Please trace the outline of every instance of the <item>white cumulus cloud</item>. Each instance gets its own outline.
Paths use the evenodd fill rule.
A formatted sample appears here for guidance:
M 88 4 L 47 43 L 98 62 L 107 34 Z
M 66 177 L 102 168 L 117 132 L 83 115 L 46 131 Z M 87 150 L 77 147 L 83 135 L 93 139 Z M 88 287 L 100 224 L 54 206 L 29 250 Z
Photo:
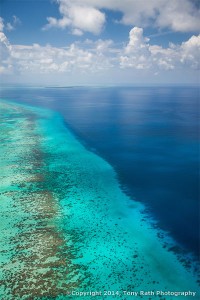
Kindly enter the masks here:
M 120 58 L 121 63 L 121 67 L 125 68 L 126 67 L 132 67 L 138 69 L 146 69 L 150 67 L 150 56 L 151 54 L 149 48 L 148 39 L 143 36 L 143 29 L 141 28 L 135 27 L 130 31 L 129 36 L 129 42 L 125 48 L 124 50 L 124 54 Z
M 193 68 L 196 69 L 200 69 L 200 35 L 196 36 L 193 35 L 188 41 L 182 43 L 181 48 L 180 46 L 181 58 L 181 62 L 188 65 L 188 66 Z
M 43 31 L 53 27 L 63 28 L 72 27 L 72 33 L 76 35 L 82 35 L 83 32 L 89 32 L 95 34 L 99 34 L 101 31 L 105 22 L 105 14 L 99 10 L 92 6 L 84 4 L 84 1 L 80 1 L 80 4 L 72 1 L 63 1 L 58 0 L 59 5 L 59 10 L 61 14 L 62 18 L 58 19 L 51 17 L 47 18 L 48 23 L 43 27 Z
M 53 27 L 55 27 L 63 29 L 70 25 L 71 23 L 71 22 L 68 18 L 64 17 L 62 19 L 58 19 L 58 21 L 56 18 L 52 17 L 47 17 L 48 24 L 46 24 L 43 28 L 43 30 L 47 30 Z

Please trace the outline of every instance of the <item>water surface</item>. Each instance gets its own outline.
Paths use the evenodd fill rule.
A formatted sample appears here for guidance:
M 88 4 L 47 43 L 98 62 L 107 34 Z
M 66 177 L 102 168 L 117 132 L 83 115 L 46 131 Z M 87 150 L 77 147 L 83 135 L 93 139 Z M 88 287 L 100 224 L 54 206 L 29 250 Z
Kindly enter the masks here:
M 14 88 L 1 90 L 1 97 L 8 99 L 14 99 L 22 103 L 27 103 L 50 108 L 61 113 L 65 120 L 67 125 L 72 129 L 85 145 L 105 158 L 116 170 L 120 181 L 132 199 L 145 203 L 150 212 L 161 228 L 169 232 L 171 236 L 187 250 L 199 255 L 199 195 L 198 190 L 199 176 L 199 151 L 198 147 L 199 133 L 199 89 L 194 87 L 153 87 L 143 88 L 114 87 L 112 88 Z
M 2 299 L 11 300 L 25 300 L 30 299 L 55 300 L 80 299 L 80 293 L 86 292 L 84 299 L 90 299 L 94 296 L 90 293 L 97 291 L 100 299 L 134 299 L 122 291 L 138 293 L 140 299 L 146 298 L 145 292 L 153 291 L 155 298 L 173 300 L 178 291 L 180 299 L 199 299 L 196 270 L 197 266 L 190 258 L 170 251 L 170 244 L 176 246 L 161 230 L 152 228 L 148 215 L 144 214 L 144 206 L 140 203 L 129 198 L 122 190 L 117 179 L 117 175 L 111 165 L 99 156 L 85 148 L 76 138 L 65 124 L 61 115 L 50 110 L 31 107 L 27 105 L 20 105 L 6 100 L 0 102 L 0 116 L 1 120 L 0 133 L 1 148 L 0 153 L 0 165 L 1 169 L 0 180 L 0 196 L 1 202 L 0 221 L 0 295 Z M 111 294 L 104 293 L 109 290 Z

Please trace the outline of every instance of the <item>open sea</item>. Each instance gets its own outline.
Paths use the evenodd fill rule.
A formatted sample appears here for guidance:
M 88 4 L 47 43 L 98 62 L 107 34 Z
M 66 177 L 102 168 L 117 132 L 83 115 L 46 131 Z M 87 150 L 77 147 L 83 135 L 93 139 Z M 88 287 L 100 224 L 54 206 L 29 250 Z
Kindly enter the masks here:
M 185 255 L 192 255 L 193 259 L 198 259 L 200 234 L 199 233 L 199 117 L 199 88 L 195 87 L 66 87 L 61 88 L 47 87 L 8 87 L 0 89 L 0 97 L 3 101 L 3 109 L 6 119 L 4 133 L 14 126 L 18 139 L 8 141 L 14 147 L 30 137 L 30 129 L 33 136 L 28 146 L 37 159 L 37 163 L 31 162 L 36 173 L 46 174 L 45 180 L 38 176 L 36 194 L 41 187 L 40 181 L 45 182 L 45 194 L 50 186 L 52 203 L 59 201 L 66 220 L 68 211 L 65 207 L 64 193 L 69 189 L 69 196 L 77 200 L 71 210 L 72 221 L 67 222 L 57 218 L 54 224 L 63 230 L 62 238 L 54 235 L 60 250 L 59 241 L 73 232 L 73 244 L 80 243 L 80 228 L 84 229 L 82 235 L 89 238 L 102 223 L 98 243 L 105 242 L 104 228 L 113 235 L 112 249 L 102 248 L 97 244 L 86 246 L 82 240 L 82 249 L 88 249 L 88 255 L 96 259 L 93 250 L 99 254 L 106 250 L 107 257 L 119 246 L 118 254 L 123 261 L 121 268 L 130 254 L 127 249 L 136 241 L 142 238 L 136 249 L 143 249 L 135 254 L 136 260 L 140 252 L 149 253 L 153 250 L 158 253 L 158 260 L 163 261 L 164 278 L 170 278 L 170 270 L 165 273 L 170 258 L 157 246 L 153 231 L 158 230 L 159 239 L 163 235 L 172 240 L 170 247 L 163 244 L 163 249 Z M 132 230 L 136 233 L 135 240 L 131 238 L 126 246 L 120 245 L 119 240 L 126 234 L 131 235 Z M 147 258 L 146 265 L 151 266 L 158 279 L 159 268 L 153 257 Z M 118 289 L 116 284 L 120 282 L 119 275 L 110 269 L 113 274 L 113 288 Z M 6 170 L 11 163 L 16 164 L 17 158 L 9 154 L 8 163 L 2 167 Z M 111 264 L 103 260 L 94 266 L 96 274 L 101 263 L 111 269 Z M 149 225 L 144 225 L 144 229 L 139 229 L 142 214 Z M 18 155 L 31 158 L 33 154 L 24 153 L 20 147 Z M 143 288 L 142 283 L 145 276 L 141 271 L 138 287 Z M 29 175 L 22 173 L 21 168 L 19 178 L 23 175 L 27 183 Z M 131 274 L 131 265 L 126 274 L 130 282 Z M 48 211 L 48 214 L 59 214 L 55 206 L 53 211 Z M 64 173 L 73 175 L 68 182 L 64 182 L 67 177 Z M 151 279 L 145 286 L 159 283 Z M 120 187 L 120 193 L 116 187 L 115 175 Z M 174 287 L 180 285 L 171 278 L 168 282 L 174 282 Z M 84 257 L 84 264 L 90 264 L 89 259 Z M 98 282 L 110 275 L 105 273 Z M 81 250 L 80 244 L 72 253 Z M 130 210 L 126 210 L 123 203 L 127 203 Z M 34 145 L 41 145 L 40 152 Z M 116 229 L 119 220 L 121 230 Z M 144 264 L 143 257 L 138 262 Z M 17 126 L 22 130 L 17 133 Z M 163 282 L 163 289 L 168 285 Z M 88 229 L 84 227 L 88 221 Z M 66 233 L 66 225 L 70 230 Z M 16 109 L 11 107 L 16 103 Z M 65 139 L 64 127 L 67 133 Z M 64 167 L 64 162 L 70 164 Z M 48 202 L 45 207 L 52 205 Z M 21 184 L 21 190 L 25 187 Z M 85 222 L 83 215 L 85 210 Z M 174 270 L 179 268 L 173 266 Z M 44 185 L 42 189 L 44 195 Z M 178 279 L 178 274 L 174 274 Z

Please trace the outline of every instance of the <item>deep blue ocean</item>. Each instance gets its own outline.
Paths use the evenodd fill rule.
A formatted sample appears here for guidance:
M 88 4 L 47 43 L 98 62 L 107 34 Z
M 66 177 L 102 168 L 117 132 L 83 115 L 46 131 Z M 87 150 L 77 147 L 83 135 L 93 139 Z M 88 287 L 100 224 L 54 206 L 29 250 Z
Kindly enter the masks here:
M 199 116 L 199 89 L 194 87 L 113 87 L 101 88 L 83 87 L 61 88 L 27 88 L 11 87 L 1 89 L 0 94 L 1 98 L 28 104 L 50 108 L 61 113 L 66 123 L 86 146 L 104 158 L 113 166 L 124 189 L 133 199 L 145 203 L 150 215 L 156 220 L 159 227 L 169 232 L 171 236 L 187 250 L 198 255 L 199 251 Z

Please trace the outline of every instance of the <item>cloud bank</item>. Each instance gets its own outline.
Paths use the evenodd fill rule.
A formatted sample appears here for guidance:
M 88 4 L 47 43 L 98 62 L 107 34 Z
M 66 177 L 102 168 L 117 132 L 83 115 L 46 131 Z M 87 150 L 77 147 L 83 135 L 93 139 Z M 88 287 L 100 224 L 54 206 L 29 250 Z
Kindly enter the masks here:
M 81 35 L 85 32 L 89 32 L 95 34 L 99 34 L 104 27 L 106 20 L 105 10 L 109 10 L 115 12 L 120 12 L 123 16 L 117 21 L 125 25 L 129 25 L 141 27 L 152 26 L 156 28 L 167 28 L 173 30 L 173 31 L 184 32 L 198 31 L 200 27 L 200 10 L 196 1 L 186 0 L 147 0 L 101 0 L 55 0 L 58 4 L 61 18 L 57 19 L 51 16 L 47 18 L 48 23 L 42 28 L 45 30 L 55 27 L 64 29 L 66 28 L 70 28 L 73 34 Z
M 193 35 L 186 41 L 179 44 L 171 44 L 165 48 L 151 43 L 150 39 L 144 36 L 142 27 L 133 27 L 129 33 L 129 37 L 125 46 L 119 48 L 112 40 L 100 40 L 95 41 L 87 40 L 81 43 L 73 43 L 66 47 L 54 47 L 50 45 L 42 46 L 38 44 L 28 45 L 16 45 L 10 44 L 4 32 L 0 32 L 0 59 L 1 63 L 0 68 L 0 73 L 8 77 L 17 78 L 21 76 L 33 78 L 38 78 L 39 75 L 46 77 L 52 75 L 55 79 L 75 76 L 76 81 L 81 77 L 93 79 L 98 78 L 100 73 L 104 79 L 120 74 L 118 79 L 123 81 L 123 76 L 127 79 L 135 76 L 137 80 L 137 74 L 145 74 L 147 78 L 155 76 L 159 74 L 173 78 L 176 71 L 179 70 L 182 74 L 186 74 L 200 68 L 199 56 L 200 50 L 200 35 Z
M 176 45 L 171 43 L 168 48 L 164 48 L 160 46 L 156 45 L 149 45 L 149 39 L 144 37 L 142 28 L 134 27 L 129 34 L 129 41 L 126 47 L 124 48 L 123 55 L 120 56 L 120 63 L 121 67 L 126 68 L 146 69 L 157 70 L 161 69 L 164 70 L 172 70 L 176 68 L 185 68 L 199 69 L 200 65 L 199 61 L 200 45 L 200 35 L 196 36 L 193 35 L 188 41 L 184 42 L 180 45 Z

